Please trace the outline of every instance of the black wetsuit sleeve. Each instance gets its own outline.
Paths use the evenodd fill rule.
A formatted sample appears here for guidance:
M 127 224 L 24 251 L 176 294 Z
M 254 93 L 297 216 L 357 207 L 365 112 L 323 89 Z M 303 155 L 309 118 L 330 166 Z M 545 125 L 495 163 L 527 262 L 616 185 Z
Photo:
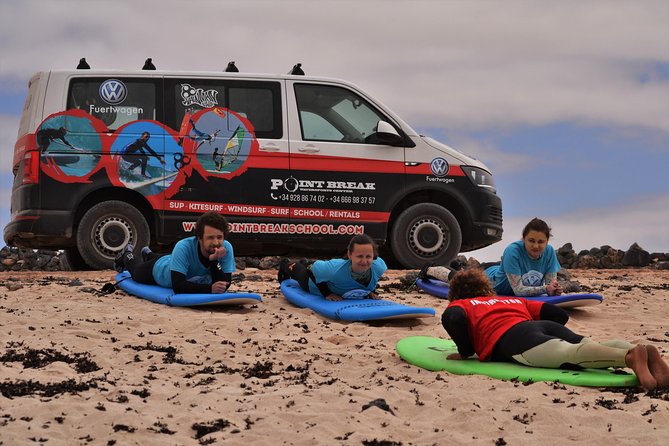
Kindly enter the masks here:
M 442 315 L 442 324 L 458 348 L 458 352 L 462 358 L 466 358 L 472 356 L 475 352 L 471 341 L 468 334 L 467 323 L 467 317 L 464 309 L 457 306 L 451 306 L 446 309 Z
M 211 294 L 211 285 L 207 284 L 197 283 L 186 280 L 186 276 L 182 273 L 173 270 L 171 271 L 172 287 L 174 292 L 178 294 L 182 293 L 193 294 Z
M 540 319 L 554 321 L 564 325 L 568 322 L 569 318 L 569 314 L 563 309 L 553 304 L 548 303 L 544 303 L 540 310 Z
M 212 278 L 212 283 L 220 281 L 228 282 L 228 286 L 226 289 L 230 286 L 231 283 L 232 273 L 226 273 L 222 271 L 219 267 L 219 262 L 216 260 L 210 262 L 210 267 L 209 267 Z
M 326 297 L 333 293 L 330 289 L 327 284 L 327 282 L 316 283 L 317 288 L 318 288 L 322 295 Z
M 162 157 L 154 151 L 145 141 L 143 144 L 143 147 L 147 149 L 152 156 L 158 159 L 159 159 Z

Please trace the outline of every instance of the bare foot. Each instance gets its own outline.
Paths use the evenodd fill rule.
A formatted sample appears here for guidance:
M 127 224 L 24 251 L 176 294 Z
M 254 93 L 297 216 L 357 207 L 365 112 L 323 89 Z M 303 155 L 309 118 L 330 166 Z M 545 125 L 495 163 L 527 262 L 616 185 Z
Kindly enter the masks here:
M 650 372 L 655 379 L 657 383 L 658 388 L 669 388 L 669 364 L 664 360 L 656 347 L 651 345 L 646 345 L 646 349 L 648 357 L 648 363 Z
M 642 387 L 647 390 L 654 390 L 657 386 L 657 382 L 651 373 L 648 366 L 648 354 L 644 345 L 636 345 L 634 348 L 630 349 L 626 355 L 625 360 L 626 365 L 634 371 Z

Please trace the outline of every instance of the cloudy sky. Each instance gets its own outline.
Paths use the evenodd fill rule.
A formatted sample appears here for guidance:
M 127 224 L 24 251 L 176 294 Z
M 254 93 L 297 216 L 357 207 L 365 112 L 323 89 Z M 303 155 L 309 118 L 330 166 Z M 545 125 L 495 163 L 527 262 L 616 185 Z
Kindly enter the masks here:
M 232 59 L 243 72 L 285 73 L 298 61 L 309 74 L 347 79 L 367 90 L 419 131 L 483 160 L 492 170 L 504 204 L 504 241 L 472 254 L 480 260 L 496 260 L 507 243 L 519 238 L 523 224 L 536 215 L 552 225 L 556 247 L 571 241 L 576 251 L 606 244 L 625 250 L 635 241 L 648 251 L 669 252 L 669 6 L 668 0 L 494 1 L 411 0 L 265 1 L 192 0 L 188 2 L 64 0 L 1 0 L 0 11 L 0 224 L 3 228 L 9 219 L 12 150 L 29 77 L 36 71 L 74 67 L 82 56 L 95 68 L 138 69 L 149 56 L 160 69 L 222 70 Z

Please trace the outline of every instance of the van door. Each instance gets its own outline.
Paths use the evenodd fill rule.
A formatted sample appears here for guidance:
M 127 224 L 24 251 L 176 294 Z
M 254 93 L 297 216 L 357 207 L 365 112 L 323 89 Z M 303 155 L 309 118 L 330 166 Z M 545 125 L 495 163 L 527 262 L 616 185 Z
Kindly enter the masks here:
M 333 84 L 290 81 L 289 86 L 290 146 L 292 183 L 283 186 L 292 193 L 291 215 L 296 223 L 302 223 L 306 232 L 325 242 L 341 243 L 352 235 L 364 232 L 379 241 L 384 241 L 391 209 L 404 193 L 405 149 L 408 139 L 391 119 L 361 94 L 347 87 Z M 396 136 L 391 140 L 385 137 L 388 129 Z
M 188 234 L 198 214 L 208 211 L 215 211 L 226 215 L 232 224 L 233 238 L 257 240 L 277 228 L 271 223 L 286 223 L 289 213 L 288 202 L 277 203 L 270 192 L 273 178 L 282 178 L 288 170 L 288 152 L 287 131 L 282 114 L 285 104 L 281 81 L 197 78 L 166 79 L 166 113 L 175 131 L 175 142 L 182 150 L 172 161 L 183 173 L 165 195 L 164 233 L 169 238 L 178 239 Z

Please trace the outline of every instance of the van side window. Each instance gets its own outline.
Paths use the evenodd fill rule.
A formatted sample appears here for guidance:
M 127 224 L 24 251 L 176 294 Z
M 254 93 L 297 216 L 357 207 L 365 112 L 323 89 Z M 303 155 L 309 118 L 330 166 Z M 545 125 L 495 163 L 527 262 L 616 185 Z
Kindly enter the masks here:
M 156 81 L 147 79 L 78 78 L 71 81 L 68 96 L 67 109 L 80 109 L 99 119 L 112 131 L 127 123 L 138 120 L 157 120 L 161 119 L 157 102 L 157 92 Z
M 373 136 L 376 132 L 376 127 L 379 120 L 390 121 L 364 99 L 352 91 L 339 87 L 311 84 L 294 84 L 301 124 L 303 140 L 357 143 L 375 143 Z
M 223 107 L 229 109 L 250 121 L 258 138 L 281 138 L 283 133 L 282 124 L 280 84 L 276 82 L 246 81 L 207 79 L 192 79 L 166 79 L 166 124 L 172 128 L 179 129 L 187 112 L 195 113 L 199 110 L 216 107 Z

